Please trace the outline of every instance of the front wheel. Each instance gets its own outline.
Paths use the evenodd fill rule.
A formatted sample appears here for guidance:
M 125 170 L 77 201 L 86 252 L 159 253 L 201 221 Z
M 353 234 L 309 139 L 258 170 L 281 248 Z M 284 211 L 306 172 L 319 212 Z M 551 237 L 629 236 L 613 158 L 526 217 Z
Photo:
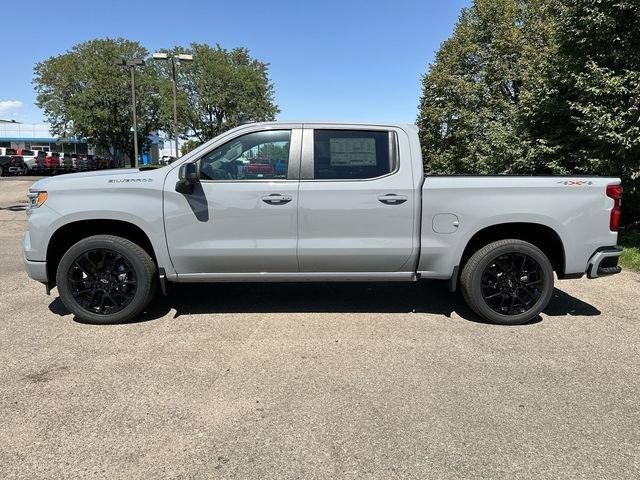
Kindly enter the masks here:
M 152 298 L 155 288 L 155 277 L 156 267 L 154 262 L 147 252 L 138 245 L 124 238 L 108 235 L 95 235 L 81 240 L 72 246 L 63 256 L 58 266 L 56 280 L 61 300 L 68 309 L 81 321 L 97 324 L 108 324 L 124 322 L 139 314 Z
M 490 322 L 507 325 L 517 325 L 529 322 L 536 318 L 547 305 L 552 295 L 554 285 L 553 268 L 547 256 L 535 246 L 525 241 L 514 239 L 507 239 L 490 243 L 473 254 L 464 267 L 460 279 L 462 293 L 467 304 L 479 315 Z

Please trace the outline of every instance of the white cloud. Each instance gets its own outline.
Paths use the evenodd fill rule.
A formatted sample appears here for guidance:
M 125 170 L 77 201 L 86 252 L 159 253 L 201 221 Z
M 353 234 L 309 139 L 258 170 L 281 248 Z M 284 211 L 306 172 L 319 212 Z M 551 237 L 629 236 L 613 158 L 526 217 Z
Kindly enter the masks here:
M 22 101 L 12 100 L 2 100 L 0 103 L 0 118 L 8 117 L 13 114 L 16 110 L 20 109 L 23 105 Z

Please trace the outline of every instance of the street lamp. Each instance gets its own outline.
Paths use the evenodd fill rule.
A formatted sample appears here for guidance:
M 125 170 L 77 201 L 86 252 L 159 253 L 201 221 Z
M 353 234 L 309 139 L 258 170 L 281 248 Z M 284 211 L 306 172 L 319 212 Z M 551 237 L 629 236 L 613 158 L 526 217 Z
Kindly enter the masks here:
M 134 168 L 138 168 L 138 147 L 137 130 L 136 103 L 135 76 L 135 66 L 142 66 L 145 64 L 144 60 L 140 59 L 127 60 L 123 58 L 120 58 L 115 61 L 115 65 L 125 66 L 130 68 L 131 76 L 132 103 L 133 119 L 134 153 L 134 158 L 132 166 Z
M 156 60 L 171 60 L 172 77 L 173 97 L 174 130 L 175 146 L 175 155 L 177 159 L 179 157 L 178 136 L 177 105 L 177 93 L 176 70 L 176 60 L 183 62 L 189 62 L 193 60 L 193 56 L 189 54 L 181 54 L 171 55 L 165 52 L 156 52 L 151 56 Z

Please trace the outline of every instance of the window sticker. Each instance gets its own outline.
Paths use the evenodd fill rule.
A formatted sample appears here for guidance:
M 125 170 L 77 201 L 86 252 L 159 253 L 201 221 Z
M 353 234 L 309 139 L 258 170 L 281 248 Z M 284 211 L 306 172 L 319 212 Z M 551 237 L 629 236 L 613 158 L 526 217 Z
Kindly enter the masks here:
M 337 166 L 376 166 L 377 162 L 376 159 L 375 138 L 330 138 L 330 164 L 332 167 Z

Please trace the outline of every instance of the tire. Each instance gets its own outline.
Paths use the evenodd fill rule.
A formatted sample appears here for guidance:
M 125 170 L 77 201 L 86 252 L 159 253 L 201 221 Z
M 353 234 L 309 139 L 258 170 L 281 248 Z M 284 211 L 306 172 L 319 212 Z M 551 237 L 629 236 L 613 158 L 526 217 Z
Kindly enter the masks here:
M 3 177 L 4 175 L 4 170 L 2 166 L 0 166 L 0 177 Z
M 132 319 L 142 311 L 153 297 L 156 284 L 156 265 L 147 252 L 138 245 L 124 238 L 108 235 L 96 235 L 81 240 L 68 249 L 62 258 L 57 268 L 56 281 L 60 297 L 64 304 L 80 321 L 93 324 L 112 324 L 125 322 Z
M 527 323 L 537 318 L 550 301 L 554 286 L 553 268 L 547 256 L 537 247 L 527 242 L 516 239 L 505 239 L 488 244 L 475 252 L 464 266 L 460 279 L 461 288 L 464 299 L 473 311 L 483 318 L 493 323 L 505 325 L 519 325 Z

